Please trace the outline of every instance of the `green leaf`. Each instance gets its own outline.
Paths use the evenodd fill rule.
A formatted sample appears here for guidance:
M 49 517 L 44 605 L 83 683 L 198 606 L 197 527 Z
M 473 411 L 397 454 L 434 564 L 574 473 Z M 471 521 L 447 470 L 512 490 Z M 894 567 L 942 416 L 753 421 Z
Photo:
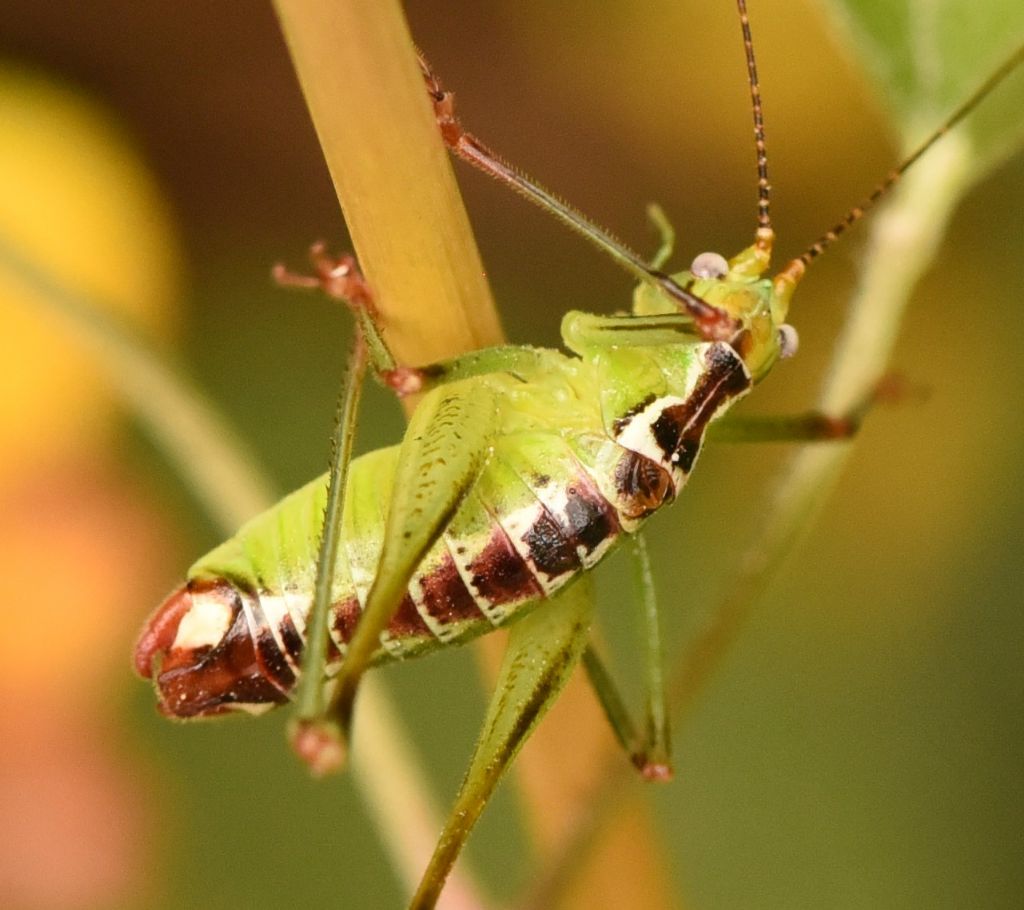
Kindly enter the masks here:
M 870 75 L 881 98 L 892 113 L 894 126 L 905 149 L 911 149 L 972 94 L 996 68 L 1024 43 L 1024 4 L 1019 0 L 919 0 L 913 2 L 886 0 L 830 0 L 825 6 L 844 41 Z M 1020 68 L 995 89 L 958 128 L 970 139 L 974 158 L 972 177 L 978 179 L 1019 148 L 1024 138 L 1024 66 Z

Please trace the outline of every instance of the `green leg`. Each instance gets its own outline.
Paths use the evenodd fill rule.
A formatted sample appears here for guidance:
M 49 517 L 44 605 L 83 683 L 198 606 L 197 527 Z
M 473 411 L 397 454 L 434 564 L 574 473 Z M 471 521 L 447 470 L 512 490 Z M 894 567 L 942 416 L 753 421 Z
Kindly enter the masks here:
M 327 253 L 324 242 L 317 242 L 310 248 L 310 257 L 314 270 L 314 275 L 305 275 L 292 272 L 281 264 L 275 265 L 272 275 L 281 286 L 316 289 L 321 290 L 329 296 L 344 303 L 354 314 L 367 346 L 372 367 L 377 374 L 381 375 L 395 368 L 395 361 L 383 337 L 382 331 L 376 321 L 377 313 L 371 289 L 359 270 L 354 258 L 349 254 L 333 257 Z
M 859 427 L 859 420 L 832 417 L 821 412 L 812 412 L 794 415 L 727 417 L 713 424 L 708 431 L 708 440 L 716 442 L 760 442 L 839 441 L 851 438 Z
M 410 905 L 410 910 L 427 910 L 434 907 L 446 879 L 469 834 L 500 779 L 540 719 L 560 693 L 584 650 L 592 611 L 592 591 L 589 577 L 584 577 L 549 601 L 542 604 L 511 626 L 508 645 L 483 727 L 466 776 L 420 886 Z
M 584 667 L 618 741 L 645 779 L 659 781 L 672 779 L 670 735 L 664 677 L 661 637 L 655 590 L 646 545 L 641 535 L 637 534 L 630 540 L 635 570 L 635 586 L 640 603 L 644 626 L 645 702 L 645 716 L 641 735 L 630 717 L 623 699 L 606 666 L 592 646 L 588 645 L 583 657 Z
M 456 115 L 453 94 L 445 90 L 425 59 L 421 55 L 420 63 L 428 93 L 434 105 L 435 115 L 444 141 L 453 154 L 510 188 L 560 221 L 641 281 L 661 291 L 693 319 L 704 337 L 718 338 L 731 337 L 737 326 L 728 313 L 708 303 L 642 259 L 634 252 L 576 210 L 532 180 L 509 166 L 475 136 L 464 129 Z
M 700 334 L 693 319 L 687 314 L 605 316 L 570 310 L 562 319 L 561 333 L 566 346 L 580 355 L 596 347 L 647 347 L 668 344 L 692 343 Z
M 655 585 L 648 552 L 643 534 L 637 534 L 630 541 L 633 552 L 636 584 L 644 620 L 646 685 L 645 735 L 641 754 L 642 764 L 638 764 L 645 778 L 653 780 L 666 780 L 672 778 L 670 734 L 664 674 L 664 658 Z
M 346 254 L 336 257 L 328 255 L 322 242 L 312 245 L 310 255 L 314 270 L 313 276 L 293 273 L 280 264 L 272 270 L 275 279 L 281 286 L 318 289 L 349 307 L 354 314 L 367 343 L 372 367 L 379 379 L 401 396 L 423 393 L 442 384 L 490 373 L 507 372 L 528 381 L 540 367 L 546 352 L 533 348 L 506 346 L 476 351 L 445 361 L 423 367 L 398 366 L 383 337 L 371 291 L 351 255 Z
M 362 614 L 346 651 L 327 710 L 332 721 L 347 735 L 360 679 L 381 646 L 380 638 L 408 588 L 410 580 L 430 547 L 437 541 L 485 467 L 500 420 L 498 393 L 483 379 L 470 388 L 455 386 L 426 395 L 415 410 L 401 445 L 375 578 L 368 593 Z
M 322 680 L 326 649 L 326 613 L 314 611 L 310 619 L 324 624 L 324 635 L 307 654 L 306 682 L 299 714 L 293 729 L 293 741 L 310 762 L 328 769 L 342 763 L 359 683 L 381 645 L 381 637 L 405 593 L 413 573 L 461 504 L 486 462 L 498 418 L 499 403 L 493 390 L 483 381 L 469 390 L 450 390 L 444 394 L 426 395 L 413 415 L 401 447 L 376 575 L 328 701 L 311 690 L 315 680 Z M 356 316 L 361 340 L 365 341 L 373 368 L 386 383 L 398 373 L 434 378 L 434 385 L 504 369 L 534 370 L 541 353 L 530 349 L 500 348 L 469 355 L 431 369 L 398 370 L 376 322 L 372 293 L 351 256 L 329 257 L 320 243 L 310 251 L 316 275 L 299 276 L 278 265 L 273 274 L 284 285 L 319 289 L 348 305 Z M 339 491 L 337 501 L 329 502 L 317 582 L 328 597 L 343 505 Z M 335 448 L 338 457 L 351 446 L 355 406 L 341 418 Z M 344 483 L 335 486 L 335 470 L 343 478 L 344 467 L 333 466 L 331 491 L 344 489 Z M 421 380 L 415 391 L 426 391 L 429 383 Z
M 345 758 L 341 727 L 327 716 L 327 703 L 324 685 L 328 648 L 331 596 L 344 507 L 344 497 L 355 432 L 358 407 L 367 366 L 367 352 L 360 329 L 358 329 L 339 400 L 328 481 L 328 493 L 318 557 L 314 595 L 307 624 L 301 676 L 297 687 L 293 717 L 289 729 L 289 735 L 294 749 L 316 775 L 322 775 L 339 769 Z
M 655 203 L 651 203 L 646 207 L 646 212 L 650 221 L 657 231 L 660 238 L 660 244 L 651 261 L 651 267 L 655 269 L 662 269 L 671 257 L 673 253 L 675 244 L 675 231 L 661 207 Z
M 817 442 L 840 441 L 852 438 L 858 431 L 866 415 L 879 396 L 879 391 L 873 390 L 861 403 L 844 415 L 836 417 L 819 411 L 810 411 L 798 414 L 769 416 L 727 416 L 711 425 L 708 430 L 708 439 L 717 442 Z
M 907 384 L 898 376 L 884 376 L 846 414 L 832 415 L 817 410 L 788 415 L 756 416 L 736 416 L 731 413 L 710 425 L 707 438 L 717 442 L 826 442 L 847 440 L 856 435 L 869 411 L 878 403 L 902 402 L 915 395 L 915 389 Z
M 526 383 L 542 369 L 544 359 L 550 355 L 545 350 L 522 346 L 503 346 L 470 352 L 452 359 L 423 367 L 411 367 L 399 366 L 384 373 L 382 378 L 400 397 L 425 392 L 447 383 L 492 373 L 509 373 Z

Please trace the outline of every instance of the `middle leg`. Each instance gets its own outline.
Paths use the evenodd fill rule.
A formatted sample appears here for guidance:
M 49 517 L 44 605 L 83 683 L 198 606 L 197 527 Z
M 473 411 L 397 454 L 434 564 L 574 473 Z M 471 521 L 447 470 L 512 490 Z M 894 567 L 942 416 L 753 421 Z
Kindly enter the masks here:
M 584 653 L 583 661 L 589 680 L 617 739 L 643 777 L 651 781 L 666 781 L 672 779 L 670 732 L 663 666 L 663 653 L 655 589 L 646 544 L 639 532 L 629 542 L 634 564 L 634 587 L 641 610 L 644 640 L 645 694 L 644 717 L 639 730 L 631 718 L 621 693 L 591 642 Z

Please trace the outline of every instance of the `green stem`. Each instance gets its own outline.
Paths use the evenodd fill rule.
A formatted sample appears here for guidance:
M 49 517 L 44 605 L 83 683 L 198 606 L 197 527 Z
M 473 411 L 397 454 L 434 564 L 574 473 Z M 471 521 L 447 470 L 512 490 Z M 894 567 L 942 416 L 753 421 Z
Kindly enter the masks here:
M 839 416 L 864 398 L 884 375 L 913 288 L 934 260 L 953 211 L 969 181 L 972 153 L 968 140 L 953 134 L 910 172 L 885 209 L 876 215 L 872 227 L 864 269 L 819 400 L 823 412 Z M 730 590 L 695 641 L 688 644 L 677 663 L 670 685 L 670 710 L 676 719 L 687 715 L 733 643 L 758 600 L 800 538 L 810 526 L 835 483 L 852 448 L 852 442 L 803 447 L 789 462 L 776 487 L 766 523 L 745 556 Z M 618 755 L 609 755 L 599 785 L 585 802 L 594 807 L 536 877 L 528 907 L 555 906 L 573 880 L 564 870 L 584 868 L 587 851 L 596 842 L 595 831 L 608 822 L 627 797 L 639 790 L 629 786 L 630 768 Z
M 933 261 L 953 211 L 968 181 L 971 158 L 969 143 L 962 135 L 952 135 L 904 179 L 888 206 L 875 217 L 861 279 L 818 402 L 825 414 L 841 415 L 858 406 L 884 376 L 912 290 Z M 671 686 L 672 705 L 677 712 L 690 708 L 736 637 L 758 599 L 803 533 L 807 531 L 837 480 L 853 447 L 853 441 L 804 447 L 794 455 L 775 487 L 768 519 L 754 545 L 747 552 L 731 591 L 678 665 Z
M 932 263 L 957 201 L 967 185 L 971 156 L 968 140 L 954 134 L 907 176 L 888 206 L 873 221 L 863 272 L 818 403 L 822 412 L 840 416 L 858 405 L 883 378 L 914 286 Z M 727 597 L 679 663 L 671 684 L 671 702 L 676 713 L 691 707 L 744 624 L 753 607 L 803 533 L 808 531 L 843 469 L 853 445 L 852 441 L 802 447 L 793 457 L 777 482 L 766 522 L 755 544 L 746 553 L 739 573 Z

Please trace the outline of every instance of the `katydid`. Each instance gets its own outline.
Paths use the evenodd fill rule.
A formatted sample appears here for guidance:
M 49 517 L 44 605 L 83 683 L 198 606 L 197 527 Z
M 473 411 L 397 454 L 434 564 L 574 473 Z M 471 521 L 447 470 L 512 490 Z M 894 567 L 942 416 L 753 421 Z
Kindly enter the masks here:
M 650 670 L 644 733 L 638 736 L 608 673 L 587 642 L 591 606 L 589 570 L 627 540 L 640 566 L 638 587 L 653 662 L 658 648 L 653 589 L 640 532 L 646 518 L 676 497 L 696 464 L 708 429 L 798 346 L 796 332 L 786 321 L 792 293 L 812 260 L 876 201 L 939 137 L 968 113 L 1024 56 L 1021 48 L 863 203 L 773 277 L 767 277 L 774 237 L 760 91 L 745 1 L 738 0 L 754 120 L 758 183 L 755 242 L 728 260 L 716 253 L 698 254 L 689 269 L 669 276 L 660 269 L 672 246 L 667 228 L 662 252 L 650 264 L 503 162 L 460 125 L 452 100 L 424 61 L 422 74 L 444 139 L 453 152 L 547 210 L 633 274 L 640 282 L 629 317 L 568 312 L 561 325 L 566 352 L 530 347 L 494 347 L 426 368 L 395 366 L 375 317 L 372 294 L 349 256 L 334 260 L 316 248 L 314 277 L 279 274 L 283 282 L 320 288 L 352 306 L 359 326 L 333 471 L 288 496 L 189 568 L 187 580 L 152 616 L 135 651 L 138 671 L 154 678 L 162 712 L 177 718 L 208 717 L 235 711 L 259 712 L 298 699 L 297 742 L 315 765 L 347 734 L 360 678 L 370 666 L 426 653 L 512 624 L 509 647 L 469 771 L 413 906 L 432 906 L 462 845 L 504 770 L 581 659 L 618 737 L 646 778 L 670 777 L 668 734 L 659 672 Z M 400 393 L 424 393 L 401 444 L 348 460 L 358 395 L 368 359 L 371 370 Z M 857 429 L 868 401 L 847 415 L 809 414 L 771 420 L 730 421 L 732 439 L 844 439 Z

